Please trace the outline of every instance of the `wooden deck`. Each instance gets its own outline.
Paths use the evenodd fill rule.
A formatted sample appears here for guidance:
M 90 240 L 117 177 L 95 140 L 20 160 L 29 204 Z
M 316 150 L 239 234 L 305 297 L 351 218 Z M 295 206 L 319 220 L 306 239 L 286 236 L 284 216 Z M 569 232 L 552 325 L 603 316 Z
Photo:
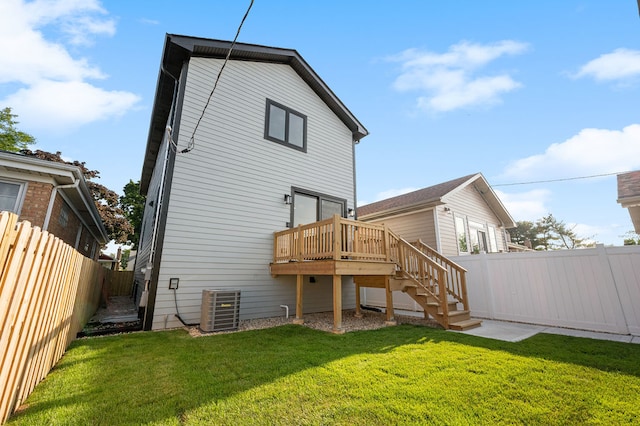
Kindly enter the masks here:
M 380 261 L 341 260 L 325 259 L 320 260 L 296 262 L 298 261 L 293 261 L 286 263 L 274 263 L 270 264 L 272 276 L 285 275 L 348 275 L 346 276 L 361 275 L 368 276 L 391 275 L 395 274 L 396 268 L 396 264 L 392 262 Z
M 480 321 L 470 320 L 466 287 L 465 270 L 421 242 L 410 244 L 384 226 L 342 218 L 337 215 L 330 219 L 274 233 L 274 257 L 269 269 L 274 277 L 281 275 L 295 275 L 297 279 L 296 314 L 295 322 L 303 323 L 303 276 L 308 275 L 325 275 L 333 277 L 333 287 L 334 333 L 342 333 L 342 276 L 353 276 L 356 287 L 356 314 L 360 308 L 360 287 L 376 287 L 386 289 L 386 301 L 387 323 L 395 323 L 392 292 L 398 290 L 406 292 L 424 308 L 425 316 L 430 315 L 440 322 L 444 328 L 468 328 L 479 325 Z

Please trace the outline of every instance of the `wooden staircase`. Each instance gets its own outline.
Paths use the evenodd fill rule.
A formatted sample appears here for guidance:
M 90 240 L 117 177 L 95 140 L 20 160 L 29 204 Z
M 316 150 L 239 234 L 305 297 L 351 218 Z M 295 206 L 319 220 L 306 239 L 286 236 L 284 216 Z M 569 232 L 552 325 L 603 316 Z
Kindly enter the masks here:
M 397 264 L 395 276 L 388 277 L 380 276 L 374 277 L 354 276 L 354 280 L 357 285 L 364 287 L 375 287 L 386 288 L 390 291 L 401 291 L 407 294 L 424 309 L 425 318 L 432 317 L 446 329 L 461 330 L 466 330 L 481 326 L 481 320 L 471 318 L 467 300 L 465 270 L 420 241 L 411 244 L 390 231 L 390 260 Z
M 341 327 L 341 276 L 353 276 L 357 287 L 370 287 L 386 289 L 388 322 L 392 320 L 393 312 L 392 291 L 403 291 L 413 298 L 423 309 L 426 316 L 434 317 L 445 329 L 465 330 L 481 325 L 481 321 L 471 319 L 466 287 L 466 270 L 420 241 L 410 243 L 400 237 L 384 225 L 363 222 L 334 215 L 333 218 L 280 231 L 274 233 L 273 261 L 270 265 L 271 275 L 296 275 L 296 320 L 302 320 L 303 275 L 333 275 L 334 307 L 334 330 L 339 331 Z M 359 291 L 356 291 L 356 303 L 359 308 Z

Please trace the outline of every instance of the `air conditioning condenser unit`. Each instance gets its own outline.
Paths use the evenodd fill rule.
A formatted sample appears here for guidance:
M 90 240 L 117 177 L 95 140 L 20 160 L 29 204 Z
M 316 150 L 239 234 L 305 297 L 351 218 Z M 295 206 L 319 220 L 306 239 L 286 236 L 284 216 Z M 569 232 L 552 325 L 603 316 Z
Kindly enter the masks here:
M 237 330 L 239 323 L 240 290 L 203 290 L 202 297 L 200 325 L 200 329 L 205 332 Z

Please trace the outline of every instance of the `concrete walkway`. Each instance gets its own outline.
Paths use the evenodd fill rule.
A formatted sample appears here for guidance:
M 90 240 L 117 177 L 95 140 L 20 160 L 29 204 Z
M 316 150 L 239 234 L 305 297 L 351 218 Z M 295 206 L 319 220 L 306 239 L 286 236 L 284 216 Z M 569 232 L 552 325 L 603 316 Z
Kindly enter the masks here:
M 540 333 L 557 334 L 570 336 L 630 343 L 640 344 L 640 336 L 627 335 L 579 330 L 557 327 L 550 327 L 539 325 L 512 322 L 486 319 L 482 319 L 482 326 L 465 331 L 448 330 L 451 332 L 462 333 L 487 338 L 511 342 L 517 342 L 528 338 Z M 416 316 L 422 317 L 424 313 L 415 311 L 399 310 L 395 309 L 395 315 Z
M 620 342 L 640 344 L 640 336 L 625 335 L 609 333 L 596 332 L 555 327 L 548 327 L 544 326 L 483 319 L 482 326 L 466 331 L 450 331 L 482 337 L 512 342 L 517 342 L 528 338 L 540 333 L 556 334 L 563 335 Z

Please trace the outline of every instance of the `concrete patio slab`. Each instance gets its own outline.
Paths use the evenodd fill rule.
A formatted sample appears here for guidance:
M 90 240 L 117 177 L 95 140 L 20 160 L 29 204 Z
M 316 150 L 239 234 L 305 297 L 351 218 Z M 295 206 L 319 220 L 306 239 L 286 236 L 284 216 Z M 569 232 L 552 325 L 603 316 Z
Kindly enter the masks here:
M 477 328 L 460 332 L 467 334 L 482 337 L 512 342 L 517 342 L 533 336 L 538 333 L 545 333 L 612 341 L 640 344 L 640 336 L 625 335 L 563 328 L 559 327 L 548 327 L 540 325 L 535 325 L 483 319 L 482 326 Z
M 514 323 L 483 319 L 480 327 L 464 331 L 451 331 L 487 338 L 512 342 L 517 342 L 531 337 L 545 329 L 546 328 L 542 326 Z
M 600 340 L 619 341 L 617 342 L 631 343 L 634 336 L 630 335 L 625 335 L 609 333 L 588 331 L 582 330 L 569 329 L 557 327 L 546 327 L 542 332 L 551 334 L 555 334 L 578 337 L 588 338 Z

